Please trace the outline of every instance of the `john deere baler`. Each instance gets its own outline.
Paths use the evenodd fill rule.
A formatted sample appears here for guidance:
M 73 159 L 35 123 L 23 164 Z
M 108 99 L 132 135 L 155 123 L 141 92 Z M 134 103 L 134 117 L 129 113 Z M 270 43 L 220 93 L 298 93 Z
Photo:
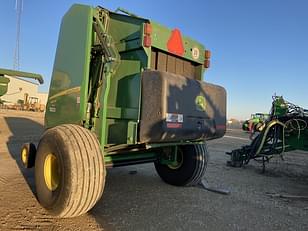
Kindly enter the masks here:
M 223 137 L 226 127 L 226 93 L 224 88 L 202 81 L 204 71 L 209 67 L 210 52 L 202 45 L 196 41 L 183 35 L 179 29 L 169 29 L 151 20 L 139 17 L 122 10 L 122 13 L 115 13 L 100 7 L 95 8 L 83 5 L 74 5 L 63 18 L 58 43 L 45 118 L 46 129 L 36 149 L 33 144 L 26 144 L 22 150 L 29 158 L 23 163 L 28 167 L 35 166 L 35 178 L 38 199 L 42 205 L 53 214 L 62 217 L 72 217 L 85 213 L 94 206 L 102 194 L 105 182 L 106 167 L 111 167 L 150 162 L 154 162 L 158 175 L 166 182 L 174 185 L 183 186 L 195 185 L 200 181 L 205 172 L 208 159 L 206 140 Z

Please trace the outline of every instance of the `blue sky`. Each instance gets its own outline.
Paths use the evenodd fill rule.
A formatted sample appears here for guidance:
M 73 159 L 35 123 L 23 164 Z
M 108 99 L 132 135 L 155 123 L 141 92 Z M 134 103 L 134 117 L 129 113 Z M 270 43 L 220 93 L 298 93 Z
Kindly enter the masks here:
M 125 8 L 138 15 L 150 18 L 172 28 L 177 27 L 185 34 L 199 41 L 212 51 L 211 67 L 204 76 L 205 80 L 225 87 L 228 94 L 228 118 L 244 119 L 254 112 L 268 112 L 271 105 L 271 96 L 275 93 L 283 96 L 290 101 L 308 108 L 307 92 L 308 80 L 308 0 L 200 0 L 196 1 L 162 0 L 149 1 L 131 0 L 107 0 L 103 1 L 87 0 L 58 0 L 52 1 L 24 0 L 22 16 L 20 48 L 20 69 L 40 73 L 44 75 L 46 82 L 39 90 L 48 91 L 55 53 L 61 18 L 73 3 L 83 3 L 95 6 L 101 5 L 114 11 L 118 6 Z M 0 0 L 0 27 L 2 32 L 0 38 L 0 67 L 12 68 L 15 43 L 16 23 L 15 0 Z

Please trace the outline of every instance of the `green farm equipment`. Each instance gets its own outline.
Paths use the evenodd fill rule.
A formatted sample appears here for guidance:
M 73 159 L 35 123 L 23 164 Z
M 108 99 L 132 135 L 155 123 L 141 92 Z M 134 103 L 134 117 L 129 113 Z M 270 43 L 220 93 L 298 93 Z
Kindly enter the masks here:
M 202 82 L 203 73 L 209 66 L 210 53 L 201 44 L 190 38 L 182 35 L 179 29 L 171 30 L 150 20 L 142 18 L 121 9 L 121 13 L 112 12 L 101 7 L 93 7 L 82 5 L 73 5 L 62 20 L 45 117 L 46 130 L 39 142 L 37 148 L 32 144 L 25 144 L 20 152 L 25 167 L 35 166 L 35 181 L 38 200 L 51 214 L 61 217 L 72 217 L 80 215 L 91 209 L 102 195 L 105 182 L 106 167 L 112 167 L 153 162 L 158 173 L 162 180 L 172 185 L 183 186 L 197 185 L 205 173 L 208 160 L 208 153 L 205 140 L 223 137 L 226 126 L 226 92 L 222 87 Z
M 265 122 L 268 118 L 269 116 L 268 114 L 260 113 L 256 113 L 251 115 L 251 118 L 243 122 L 242 127 L 243 130 L 246 131 L 251 132 L 257 130 L 258 130 L 263 126 Z
M 10 79 L 4 76 L 11 76 L 27 78 L 34 79 L 38 81 L 41 85 L 44 82 L 42 76 L 38 74 L 26 72 L 13 70 L 6 69 L 0 68 L 0 97 L 6 94 L 8 89 L 8 85 L 10 81 Z
M 279 155 L 282 157 L 283 153 L 295 150 L 301 150 L 308 151 L 308 129 L 307 125 L 308 121 L 308 111 L 298 106 L 288 102 L 281 96 L 273 96 L 273 99 L 270 117 L 266 120 L 264 125 L 259 133 L 252 141 L 250 145 L 243 146 L 242 148 L 234 150 L 231 152 L 226 153 L 231 156 L 231 160 L 226 163 L 230 166 L 239 167 L 248 164 L 251 159 L 257 160 L 263 164 L 263 172 L 265 168 L 265 163 L 269 161 L 273 157 Z
M 5 77 L 0 75 L 0 97 L 7 93 L 8 87 L 9 82 L 10 82 L 9 78 Z

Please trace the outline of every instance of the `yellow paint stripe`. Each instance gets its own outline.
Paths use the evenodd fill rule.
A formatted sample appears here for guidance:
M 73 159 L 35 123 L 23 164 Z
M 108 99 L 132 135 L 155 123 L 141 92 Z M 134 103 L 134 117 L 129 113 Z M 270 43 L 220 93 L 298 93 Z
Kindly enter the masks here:
M 58 97 L 71 94 L 73 93 L 77 93 L 80 92 L 80 87 L 73 87 L 75 88 L 70 88 L 60 92 L 50 97 L 49 96 L 49 100 L 52 100 Z

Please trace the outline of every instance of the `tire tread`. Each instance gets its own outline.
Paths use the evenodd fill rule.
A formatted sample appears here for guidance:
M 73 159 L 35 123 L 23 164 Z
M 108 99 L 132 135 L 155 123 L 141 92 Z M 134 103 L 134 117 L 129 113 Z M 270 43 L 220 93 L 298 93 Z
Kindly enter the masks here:
M 66 147 L 63 147 L 66 151 L 61 158 L 65 159 L 65 163 L 69 165 L 69 170 L 64 168 L 65 174 L 70 175 L 69 180 L 67 179 L 67 184 L 65 187 L 66 193 L 63 194 L 62 198 L 56 201 L 54 206 L 46 209 L 58 217 L 75 217 L 85 213 L 93 207 L 100 198 L 103 192 L 105 181 L 105 176 L 106 174 L 103 157 L 98 140 L 92 132 L 78 125 L 72 124 L 63 124 L 65 125 L 60 125 L 46 131 L 44 135 L 54 133 L 60 137 L 64 143 Z

